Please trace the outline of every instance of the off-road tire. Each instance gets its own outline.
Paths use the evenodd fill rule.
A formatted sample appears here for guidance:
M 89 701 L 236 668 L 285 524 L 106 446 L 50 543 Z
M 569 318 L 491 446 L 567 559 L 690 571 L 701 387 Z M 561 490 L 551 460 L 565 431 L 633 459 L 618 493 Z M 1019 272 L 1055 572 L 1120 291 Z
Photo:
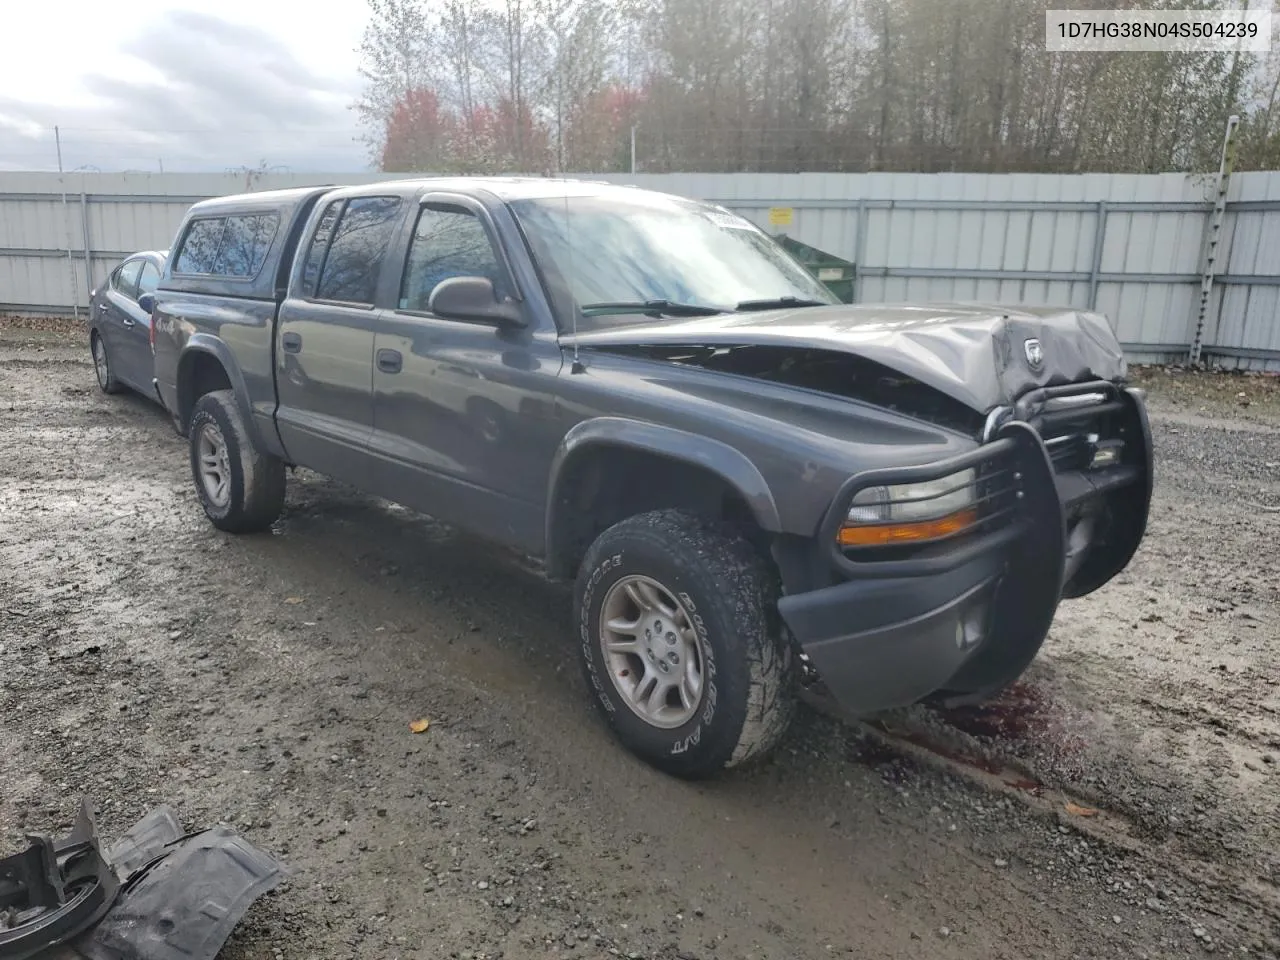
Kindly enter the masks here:
M 188 434 L 189 456 L 192 475 L 197 494 L 208 518 L 219 529 L 234 533 L 248 533 L 266 530 L 282 513 L 285 496 L 285 466 L 283 461 L 256 449 L 233 391 L 219 390 L 201 396 L 196 403 L 190 419 Z M 211 500 L 200 475 L 199 448 L 201 432 L 207 423 L 215 425 L 225 443 L 230 476 L 229 495 L 225 504 L 219 506 Z
M 770 564 L 748 541 L 725 526 L 679 510 L 660 510 L 628 518 L 605 530 L 589 548 L 580 569 L 575 588 L 575 621 L 580 658 L 589 689 L 603 718 L 626 747 L 653 766 L 683 779 L 700 779 L 766 756 L 785 732 L 794 711 L 793 660 L 777 611 L 778 579 Z M 682 726 L 670 730 L 651 725 L 631 710 L 609 675 L 600 637 L 601 608 L 610 587 L 625 576 L 640 574 L 661 583 L 689 612 L 702 652 L 705 678 L 702 698 L 695 715 Z
M 105 342 L 97 330 L 93 330 L 90 337 L 91 356 L 94 362 L 96 380 L 102 392 L 106 394 L 115 394 L 120 392 L 125 388 L 115 376 Z

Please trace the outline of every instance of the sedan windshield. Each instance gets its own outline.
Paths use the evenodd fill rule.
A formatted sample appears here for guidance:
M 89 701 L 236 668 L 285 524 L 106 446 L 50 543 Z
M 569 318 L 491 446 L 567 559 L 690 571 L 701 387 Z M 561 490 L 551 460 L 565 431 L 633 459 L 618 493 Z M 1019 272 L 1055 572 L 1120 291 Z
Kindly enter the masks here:
M 721 208 L 675 198 L 646 196 L 634 198 L 572 196 L 519 200 L 511 204 L 560 307 L 579 312 L 589 325 L 635 321 L 666 313 L 682 316 L 734 310 L 748 301 L 778 301 L 778 306 L 834 303 L 838 300 L 802 266 L 750 222 Z

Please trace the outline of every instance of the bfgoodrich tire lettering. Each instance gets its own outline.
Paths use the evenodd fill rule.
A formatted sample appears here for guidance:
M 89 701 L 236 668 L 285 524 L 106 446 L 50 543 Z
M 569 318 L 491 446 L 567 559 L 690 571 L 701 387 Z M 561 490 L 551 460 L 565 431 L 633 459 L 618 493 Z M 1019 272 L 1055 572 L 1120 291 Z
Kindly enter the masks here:
M 261 452 L 254 446 L 233 391 L 221 390 L 202 395 L 194 407 L 188 430 L 190 464 L 197 494 L 208 518 L 218 528 L 235 534 L 265 530 L 278 518 L 283 508 L 285 489 L 285 469 L 282 461 Z
M 779 741 L 792 715 L 792 657 L 782 638 L 776 607 L 778 580 L 769 565 L 748 542 L 720 525 L 680 510 L 662 510 L 626 519 L 605 531 L 590 548 L 580 570 L 575 592 L 575 620 L 580 658 L 591 694 L 602 716 L 627 748 L 656 767 L 684 779 L 702 778 L 763 756 Z M 645 577 L 661 585 L 684 609 L 701 645 L 703 683 L 696 713 L 679 727 L 665 729 L 647 722 L 629 705 L 611 677 L 601 641 L 601 608 L 612 586 L 629 577 Z

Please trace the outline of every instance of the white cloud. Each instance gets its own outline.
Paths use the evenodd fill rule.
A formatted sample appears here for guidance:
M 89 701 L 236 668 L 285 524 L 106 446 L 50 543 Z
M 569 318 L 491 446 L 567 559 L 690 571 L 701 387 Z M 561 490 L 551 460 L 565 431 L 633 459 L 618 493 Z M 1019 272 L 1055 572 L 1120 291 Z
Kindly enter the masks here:
M 364 0 L 332 0 L 329 8 L 296 0 L 223 0 L 214 7 L 191 0 L 161 0 L 134 7 L 91 0 L 47 1 L 4 12 L 5 30 L 0 43 L 0 169 L 56 169 L 53 125 L 61 129 L 65 168 L 211 170 L 265 163 L 303 171 L 351 171 L 368 165 L 351 104 L 360 91 L 356 50 L 368 16 Z

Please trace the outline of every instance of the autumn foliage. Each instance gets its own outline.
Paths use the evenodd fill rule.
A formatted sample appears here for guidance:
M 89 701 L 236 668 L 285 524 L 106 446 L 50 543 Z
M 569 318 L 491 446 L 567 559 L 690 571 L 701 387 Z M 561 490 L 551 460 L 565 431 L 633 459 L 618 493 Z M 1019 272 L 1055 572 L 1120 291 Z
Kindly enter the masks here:
M 441 110 L 439 98 L 435 92 L 427 89 L 416 89 L 408 92 L 401 101 L 395 104 L 388 119 L 381 160 L 381 168 L 388 171 L 402 171 L 441 168 L 443 159 L 451 154 L 457 141 L 458 129 L 456 118 Z
M 510 98 L 499 98 L 493 105 L 481 104 L 464 113 L 444 106 L 435 90 L 416 87 L 393 104 L 388 118 L 379 166 L 387 172 L 449 172 L 480 174 L 507 171 L 546 172 L 559 167 L 551 124 L 538 118 L 526 104 L 518 113 Z M 566 114 L 563 148 L 576 166 L 603 169 L 619 165 L 628 151 L 630 123 L 641 97 L 638 92 L 612 86 L 594 93 Z

